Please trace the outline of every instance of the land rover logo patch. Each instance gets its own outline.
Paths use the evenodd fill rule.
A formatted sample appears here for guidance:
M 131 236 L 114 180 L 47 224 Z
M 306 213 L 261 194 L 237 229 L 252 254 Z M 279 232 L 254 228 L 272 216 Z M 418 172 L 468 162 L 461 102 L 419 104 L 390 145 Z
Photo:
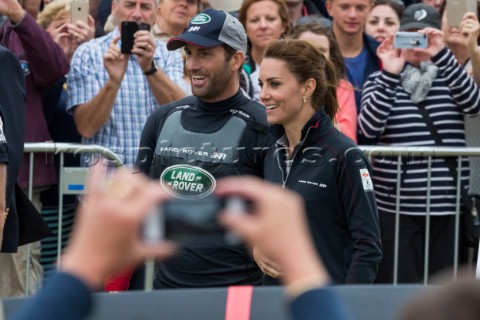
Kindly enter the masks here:
M 210 194 L 214 191 L 216 184 L 215 178 L 207 171 L 198 167 L 187 165 L 173 165 L 164 170 L 160 178 L 161 185 L 172 195 L 179 198 L 186 198 L 190 199 L 195 198 L 202 198 Z
M 190 23 L 193 24 L 205 24 L 210 22 L 211 21 L 211 17 L 209 15 L 202 13 L 194 17 Z

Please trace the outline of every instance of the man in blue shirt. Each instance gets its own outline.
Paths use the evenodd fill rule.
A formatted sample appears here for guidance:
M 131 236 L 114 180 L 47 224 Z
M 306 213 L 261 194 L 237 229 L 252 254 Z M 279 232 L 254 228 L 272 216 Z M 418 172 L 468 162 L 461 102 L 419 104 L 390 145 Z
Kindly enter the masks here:
M 355 89 L 355 99 L 357 110 L 359 112 L 363 85 L 368 75 L 379 69 L 379 61 L 376 55 L 376 50 L 379 44 L 372 38 L 364 34 L 364 27 L 372 6 L 372 0 L 326 0 L 326 7 L 329 14 L 333 19 L 333 30 L 339 45 L 341 53 L 344 59 L 347 71 L 348 80 L 352 83 Z
M 101 145 L 117 153 L 127 165 L 134 163 L 137 154 L 142 128 L 148 116 L 161 105 L 183 97 L 185 93 L 175 84 L 183 82 L 183 61 L 179 53 L 167 51 L 164 44 L 153 37 L 148 30 L 136 31 L 132 54 L 120 54 L 120 43 L 121 21 L 132 21 L 153 25 L 155 21 L 155 0 L 117 0 L 112 2 L 112 14 L 118 23 L 118 28 L 103 37 L 91 40 L 78 48 L 73 56 L 70 72 L 67 77 L 68 91 L 68 108 L 73 114 L 75 123 L 79 132 L 83 137 L 83 143 Z M 89 165 L 89 159 L 85 156 L 83 165 Z

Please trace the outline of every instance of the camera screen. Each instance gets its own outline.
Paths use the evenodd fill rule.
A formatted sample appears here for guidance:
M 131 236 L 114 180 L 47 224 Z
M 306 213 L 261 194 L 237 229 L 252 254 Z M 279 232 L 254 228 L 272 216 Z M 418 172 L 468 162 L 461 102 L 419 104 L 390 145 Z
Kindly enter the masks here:
M 175 199 L 164 204 L 165 234 L 166 238 L 180 242 L 184 242 L 193 236 L 200 235 L 220 237 L 224 232 L 222 227 L 218 224 L 218 212 L 223 208 L 222 200 L 216 198 L 212 196 L 208 196 L 200 199 L 191 199 L 183 200 Z

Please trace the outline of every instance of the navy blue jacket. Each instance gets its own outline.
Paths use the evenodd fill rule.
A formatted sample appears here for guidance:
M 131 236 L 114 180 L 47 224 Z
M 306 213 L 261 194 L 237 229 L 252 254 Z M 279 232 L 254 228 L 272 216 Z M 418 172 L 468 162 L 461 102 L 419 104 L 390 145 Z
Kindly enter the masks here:
M 5 222 L 3 242 L 1 248 L 1 252 L 16 252 L 19 241 L 19 219 L 17 213 L 15 197 L 15 185 L 20 168 L 20 164 L 23 158 L 25 115 L 25 78 L 21 67 L 17 57 L 6 48 L 0 46 L 0 63 L 2 70 L 0 73 L 0 112 L 3 123 L 4 134 L 6 138 L 8 146 L 8 158 L 6 195 L 6 207 L 10 209 L 9 214 Z
M 336 320 L 345 320 L 350 319 L 342 302 L 335 292 L 330 288 L 322 288 L 310 290 L 295 298 L 289 305 L 289 307 L 293 320 L 317 320 L 321 319 Z
M 70 274 L 59 272 L 46 281 L 45 286 L 31 299 L 22 307 L 20 311 L 11 318 L 11 320 L 25 320 L 29 319 L 42 320 L 78 320 L 83 319 L 88 315 L 92 308 L 92 298 L 90 290 L 81 280 Z
M 321 108 L 305 126 L 302 131 L 302 139 L 300 144 L 296 146 L 293 152 L 293 162 L 288 175 L 285 168 L 286 150 L 278 143 L 267 155 L 265 165 L 265 179 L 296 191 L 302 195 L 305 201 L 308 220 L 315 245 L 335 283 L 372 283 L 376 277 L 377 269 L 382 257 L 378 217 L 375 196 L 371 179 L 371 167 L 367 159 L 353 141 L 334 128 L 330 119 Z M 283 126 L 276 125 L 271 128 L 277 139 L 284 135 Z

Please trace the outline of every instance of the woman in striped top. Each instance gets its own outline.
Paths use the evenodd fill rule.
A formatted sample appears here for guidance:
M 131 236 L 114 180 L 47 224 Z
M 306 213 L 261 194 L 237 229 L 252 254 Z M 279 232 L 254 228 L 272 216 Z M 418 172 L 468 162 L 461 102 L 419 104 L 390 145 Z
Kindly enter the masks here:
M 436 146 L 435 142 L 421 112 L 421 107 L 425 109 L 441 139 L 443 146 L 465 146 L 464 115 L 473 115 L 480 112 L 480 99 L 479 88 L 458 63 L 445 44 L 439 14 L 430 7 L 420 4 L 408 6 L 402 17 L 401 31 L 417 31 L 428 36 L 428 49 L 395 49 L 392 36 L 378 48 L 377 53 L 382 62 L 383 70 L 371 75 L 365 84 L 358 124 L 361 131 L 367 138 L 378 138 L 379 145 L 414 146 Z M 400 187 L 400 232 L 398 282 L 418 282 L 423 280 L 425 236 L 425 217 L 427 210 L 427 159 L 403 159 Z M 430 235 L 429 274 L 454 264 L 454 238 L 456 191 L 454 180 L 444 160 L 436 157 L 433 162 L 429 189 L 431 194 L 430 210 L 431 216 Z M 384 258 L 377 278 L 378 282 L 392 282 L 393 260 L 393 244 L 397 194 L 397 158 L 384 157 L 375 161 L 373 177 L 381 226 Z M 468 186 L 468 159 L 462 162 L 462 182 Z

